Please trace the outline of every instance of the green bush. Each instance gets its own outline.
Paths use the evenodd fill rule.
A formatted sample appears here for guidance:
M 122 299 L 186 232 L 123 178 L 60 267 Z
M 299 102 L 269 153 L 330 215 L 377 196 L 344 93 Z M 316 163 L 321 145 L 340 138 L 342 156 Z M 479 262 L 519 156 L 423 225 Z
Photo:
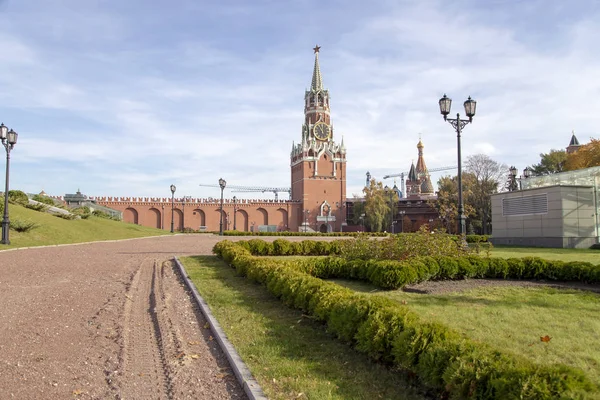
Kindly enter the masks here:
M 69 220 L 73 220 L 77 218 L 77 215 L 73 214 L 54 213 L 53 213 L 52 215 L 62 219 Z
M 52 206 L 56 206 L 56 205 L 55 201 L 51 198 L 50 197 L 37 194 L 33 196 L 32 199 L 33 200 Z
M 42 212 L 46 211 L 48 208 L 49 207 L 45 204 L 26 204 L 25 207 L 32 210 Z
M 424 322 L 405 306 L 384 297 L 363 295 L 309 275 L 306 271 L 321 274 L 335 273 L 381 276 L 400 274 L 396 269 L 399 265 L 410 270 L 409 261 L 381 261 L 347 260 L 334 257 L 314 258 L 311 263 L 282 262 L 278 260 L 253 257 L 245 245 L 224 241 L 216 244 L 212 251 L 250 279 L 265 285 L 270 292 L 286 304 L 300 309 L 326 324 L 328 331 L 373 358 L 414 372 L 423 385 L 437 391 L 440 398 L 471 399 L 509 399 L 530 398 L 543 399 L 592 397 L 598 388 L 587 379 L 582 371 L 562 365 L 537 365 L 517 355 L 495 350 L 484 344 L 467 339 L 442 324 Z M 451 275 L 480 273 L 489 263 L 475 263 L 476 257 L 471 256 L 463 259 L 470 267 L 447 257 L 425 257 L 419 260 L 419 266 L 429 274 L 436 269 L 435 263 L 439 263 L 439 274 Z M 530 260 L 530 265 L 539 267 L 546 264 Z M 585 266 L 572 265 L 571 270 L 578 270 Z
M 26 193 L 22 191 L 18 190 L 9 190 L 9 202 L 13 203 L 14 204 L 26 205 L 29 203 L 29 199 Z
M 17 232 L 23 233 L 28 232 L 38 227 L 40 225 L 32 221 L 27 220 L 13 219 L 10 223 L 9 228 Z

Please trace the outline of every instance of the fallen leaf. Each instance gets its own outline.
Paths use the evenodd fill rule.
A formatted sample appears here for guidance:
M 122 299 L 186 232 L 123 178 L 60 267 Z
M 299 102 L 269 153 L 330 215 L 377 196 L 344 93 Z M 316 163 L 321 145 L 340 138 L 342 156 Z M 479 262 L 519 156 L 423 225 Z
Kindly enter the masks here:
M 190 358 L 195 359 L 197 359 L 201 357 L 197 354 L 192 354 L 191 353 Z
M 543 336 L 541 336 L 540 339 L 542 342 L 548 343 L 551 339 L 552 338 L 547 335 Z
M 73 390 L 73 395 L 76 396 L 77 396 L 83 393 L 83 391 L 78 389 L 77 390 Z
M 185 354 L 184 352 L 182 352 L 178 353 L 175 357 L 176 358 L 182 358 L 186 355 Z
M 200 341 L 189 341 L 188 344 L 191 345 L 196 345 L 200 344 Z
M 209 340 L 212 341 L 214 340 L 213 336 L 209 336 Z
M 222 379 L 230 375 L 229 373 L 221 373 L 217 374 L 218 379 L 219 378 Z
M 207 321 L 204 325 L 204 329 L 207 329 L 211 326 L 210 325 Z

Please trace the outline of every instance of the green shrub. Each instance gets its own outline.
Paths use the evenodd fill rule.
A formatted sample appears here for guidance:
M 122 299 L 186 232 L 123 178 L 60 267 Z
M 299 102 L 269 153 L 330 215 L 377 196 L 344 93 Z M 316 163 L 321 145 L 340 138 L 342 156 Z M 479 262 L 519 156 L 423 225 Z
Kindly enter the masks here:
M 31 209 L 35 211 L 44 212 L 48 209 L 48 206 L 45 204 L 26 204 L 25 207 L 29 209 Z
M 55 201 L 51 198 L 50 197 L 37 194 L 32 197 L 32 200 L 34 200 L 44 204 L 52 206 L 56 206 L 56 205 Z
M 27 220 L 13 219 L 10 223 L 9 228 L 17 232 L 23 233 L 28 232 L 38 227 L 40 225 L 32 221 Z
M 59 218 L 67 220 L 73 220 L 77 218 L 77 215 L 74 214 L 58 213 L 51 214 Z
M 22 191 L 18 190 L 9 190 L 9 202 L 13 203 L 14 204 L 26 205 L 29 203 L 29 199 L 26 193 Z
M 424 257 L 411 264 L 411 260 L 400 261 L 348 260 L 336 257 L 316 258 L 298 263 L 251 256 L 245 245 L 224 241 L 214 245 L 213 252 L 254 281 L 264 284 L 270 292 L 286 304 L 300 309 L 326 324 L 329 332 L 373 358 L 415 372 L 421 384 L 439 392 L 438 398 L 469 399 L 522 399 L 586 398 L 599 389 L 579 370 L 561 365 L 537 365 L 517 355 L 495 350 L 482 343 L 471 341 L 442 324 L 424 322 L 405 306 L 384 297 L 363 295 L 307 274 L 366 276 L 370 279 L 401 280 L 402 274 L 410 275 L 410 270 L 416 273 L 416 279 L 429 275 L 446 275 L 450 276 L 487 273 L 486 267 L 490 265 L 473 256 L 466 257 L 458 261 L 449 257 Z M 489 273 L 505 273 L 509 268 L 507 262 Z M 588 266 L 570 264 L 570 271 L 584 271 Z M 542 276 L 544 264 L 536 261 L 536 275 Z M 427 272 L 417 272 L 418 267 Z

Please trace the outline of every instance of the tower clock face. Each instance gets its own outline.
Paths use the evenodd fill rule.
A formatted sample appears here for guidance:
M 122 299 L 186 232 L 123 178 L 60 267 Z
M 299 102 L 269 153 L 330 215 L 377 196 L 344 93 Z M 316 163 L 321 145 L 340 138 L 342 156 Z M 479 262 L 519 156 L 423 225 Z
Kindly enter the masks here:
M 329 139 L 330 135 L 330 127 L 326 124 L 322 122 L 318 122 L 314 127 L 314 135 L 316 139 L 321 140 L 325 140 Z

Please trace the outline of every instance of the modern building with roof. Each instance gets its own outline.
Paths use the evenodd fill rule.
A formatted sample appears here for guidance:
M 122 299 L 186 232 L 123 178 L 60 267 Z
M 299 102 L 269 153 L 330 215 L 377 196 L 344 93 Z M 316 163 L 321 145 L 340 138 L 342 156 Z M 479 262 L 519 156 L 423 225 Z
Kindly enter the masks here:
M 600 243 L 599 235 L 600 227 L 600 166 L 584 169 L 521 179 L 522 190 L 499 193 L 492 195 L 492 242 L 496 244 L 567 248 L 587 248 L 594 244 Z M 575 138 L 572 143 L 578 143 Z

